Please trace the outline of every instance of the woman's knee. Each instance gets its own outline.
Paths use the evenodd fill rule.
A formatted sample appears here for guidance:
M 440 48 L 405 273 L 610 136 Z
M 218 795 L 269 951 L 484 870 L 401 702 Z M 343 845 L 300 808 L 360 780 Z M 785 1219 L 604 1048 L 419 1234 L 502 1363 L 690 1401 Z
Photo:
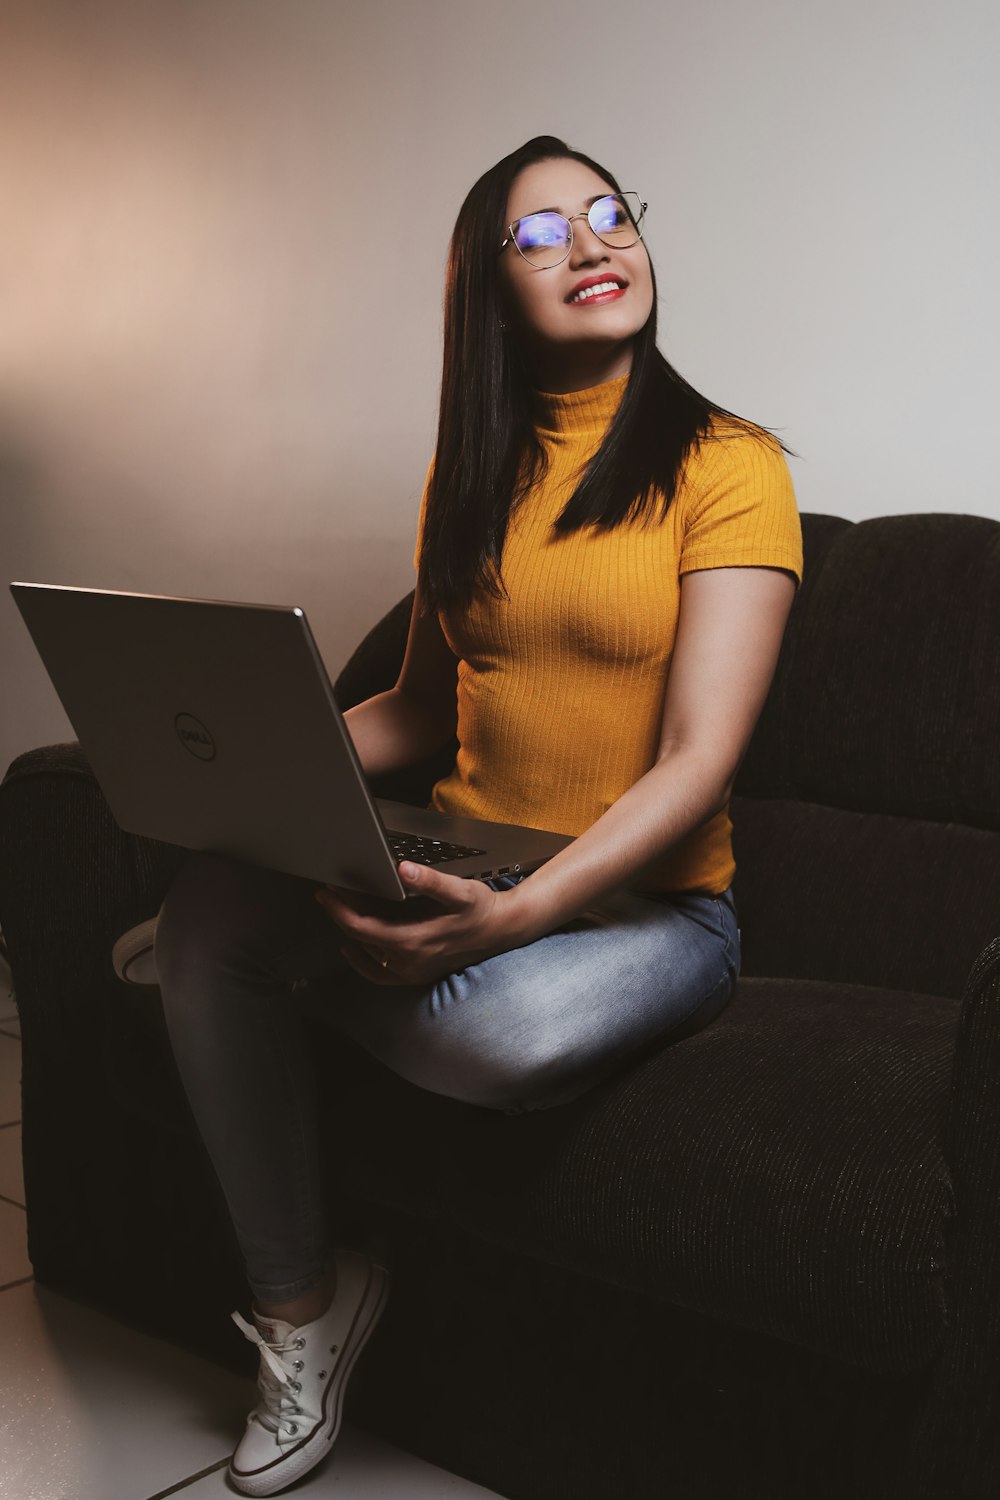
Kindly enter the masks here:
M 176 989 L 176 981 L 188 972 L 230 962 L 248 949 L 261 929 L 262 899 L 258 889 L 262 872 L 215 854 L 193 853 L 179 870 L 162 904 L 157 923 L 155 949 L 157 972 L 165 995 Z

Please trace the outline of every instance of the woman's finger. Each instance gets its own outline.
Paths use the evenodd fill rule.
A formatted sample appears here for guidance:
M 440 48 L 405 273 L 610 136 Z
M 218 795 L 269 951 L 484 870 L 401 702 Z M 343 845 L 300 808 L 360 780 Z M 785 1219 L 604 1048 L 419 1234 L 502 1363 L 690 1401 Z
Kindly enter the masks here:
M 404 860 L 398 867 L 398 873 L 407 890 L 428 897 L 446 910 L 455 911 L 463 909 L 475 894 L 471 888 L 476 885 L 474 881 L 448 874 L 441 870 Z
M 344 901 L 341 895 L 329 887 L 323 886 L 317 888 L 314 892 L 314 896 L 318 903 L 322 905 L 329 915 L 338 925 L 347 926 L 358 914 L 354 908 Z
M 412 927 L 407 934 L 400 922 L 389 922 L 373 918 L 367 918 L 351 913 L 343 914 L 328 900 L 325 892 L 317 891 L 315 895 L 318 902 L 328 913 L 347 941 L 365 951 L 377 967 L 384 967 L 381 961 L 384 956 L 398 949 L 408 935 L 412 935 Z M 426 925 L 423 929 L 423 936 L 429 936 Z
M 380 934 L 392 929 L 392 925 L 378 916 L 370 915 L 357 909 L 328 887 L 319 887 L 314 892 L 314 897 L 340 929 L 360 942 L 369 942 L 371 947 L 378 947 Z
M 383 953 L 376 956 L 364 945 L 347 940 L 342 946 L 340 951 L 345 959 L 356 972 L 370 982 L 384 986 L 405 982 L 392 972 L 389 963 L 389 955 Z

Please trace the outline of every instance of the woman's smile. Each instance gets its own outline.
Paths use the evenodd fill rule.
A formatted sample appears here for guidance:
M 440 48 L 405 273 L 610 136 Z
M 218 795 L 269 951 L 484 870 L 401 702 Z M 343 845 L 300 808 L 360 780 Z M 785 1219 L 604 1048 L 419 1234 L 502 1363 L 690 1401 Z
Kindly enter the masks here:
M 583 307 L 598 305 L 611 301 L 620 300 L 625 294 L 628 284 L 623 276 L 605 274 L 590 276 L 579 281 L 565 300 L 571 305 Z

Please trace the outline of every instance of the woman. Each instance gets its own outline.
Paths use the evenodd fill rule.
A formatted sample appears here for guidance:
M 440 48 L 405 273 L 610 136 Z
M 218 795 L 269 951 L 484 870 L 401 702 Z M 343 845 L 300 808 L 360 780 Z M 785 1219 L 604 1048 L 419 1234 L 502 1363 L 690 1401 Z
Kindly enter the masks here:
M 437 808 L 578 835 L 567 848 L 528 878 L 479 883 L 405 861 L 399 871 L 406 888 L 429 899 L 397 908 L 211 856 L 192 857 L 170 891 L 159 922 L 157 960 L 172 1042 L 194 1112 L 227 1196 L 254 1295 L 254 1326 L 233 1315 L 261 1352 L 260 1399 L 231 1463 L 231 1479 L 245 1494 L 274 1494 L 317 1463 L 337 1435 L 344 1383 L 385 1302 L 387 1274 L 362 1254 L 335 1247 L 324 1214 L 312 1075 L 290 994 L 303 983 L 322 995 L 331 1023 L 414 1083 L 482 1107 L 511 1111 L 552 1106 L 578 1095 L 642 1050 L 708 1025 L 730 1000 L 740 964 L 727 801 L 771 680 L 802 563 L 798 514 L 780 444 L 767 433 L 710 404 L 677 376 L 656 350 L 655 279 L 641 232 L 644 205 L 590 159 L 545 136 L 504 158 L 473 187 L 455 225 L 446 298 L 445 354 L 438 442 L 421 514 L 417 591 L 399 683 L 350 711 L 346 718 L 366 773 L 374 776 L 416 761 L 459 734 L 456 768 L 433 791 Z

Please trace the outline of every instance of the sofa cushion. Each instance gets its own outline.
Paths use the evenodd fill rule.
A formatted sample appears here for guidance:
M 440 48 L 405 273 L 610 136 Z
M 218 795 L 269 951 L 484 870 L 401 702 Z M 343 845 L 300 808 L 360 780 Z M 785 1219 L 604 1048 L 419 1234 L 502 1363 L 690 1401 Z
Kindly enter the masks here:
M 775 680 L 739 776 L 737 792 L 754 797 L 793 797 L 809 802 L 1000 831 L 1000 764 L 994 750 L 1000 733 L 1000 633 L 997 629 L 997 601 L 1000 596 L 1000 522 L 983 516 L 921 513 L 878 517 L 853 524 L 834 517 L 803 515 L 804 579 L 790 617 Z
M 911 993 L 801 981 L 742 980 L 728 1009 L 702 1033 L 662 1049 L 572 1104 L 543 1113 L 509 1118 L 423 1093 L 348 1050 L 332 1033 L 317 1039 L 328 1089 L 330 1142 L 342 1189 L 362 1200 L 444 1217 L 494 1243 L 886 1375 L 919 1370 L 936 1354 L 945 1326 L 946 1221 L 953 1213 L 952 1187 L 939 1143 L 958 1011 L 955 1001 Z
M 996 934 L 997 891 L 1000 886 L 1000 649 L 1000 522 L 976 515 L 922 514 L 884 516 L 852 524 L 838 517 L 803 514 L 804 578 L 790 615 L 773 684 L 738 776 L 732 809 L 737 902 L 745 935 L 745 972 L 835 979 L 957 997 L 977 952 Z
M 742 935 L 743 974 L 820 979 L 959 998 L 975 959 L 1000 928 L 1000 833 L 969 826 L 845 809 L 796 800 L 734 797 L 731 807 L 736 874 L 734 890 Z

